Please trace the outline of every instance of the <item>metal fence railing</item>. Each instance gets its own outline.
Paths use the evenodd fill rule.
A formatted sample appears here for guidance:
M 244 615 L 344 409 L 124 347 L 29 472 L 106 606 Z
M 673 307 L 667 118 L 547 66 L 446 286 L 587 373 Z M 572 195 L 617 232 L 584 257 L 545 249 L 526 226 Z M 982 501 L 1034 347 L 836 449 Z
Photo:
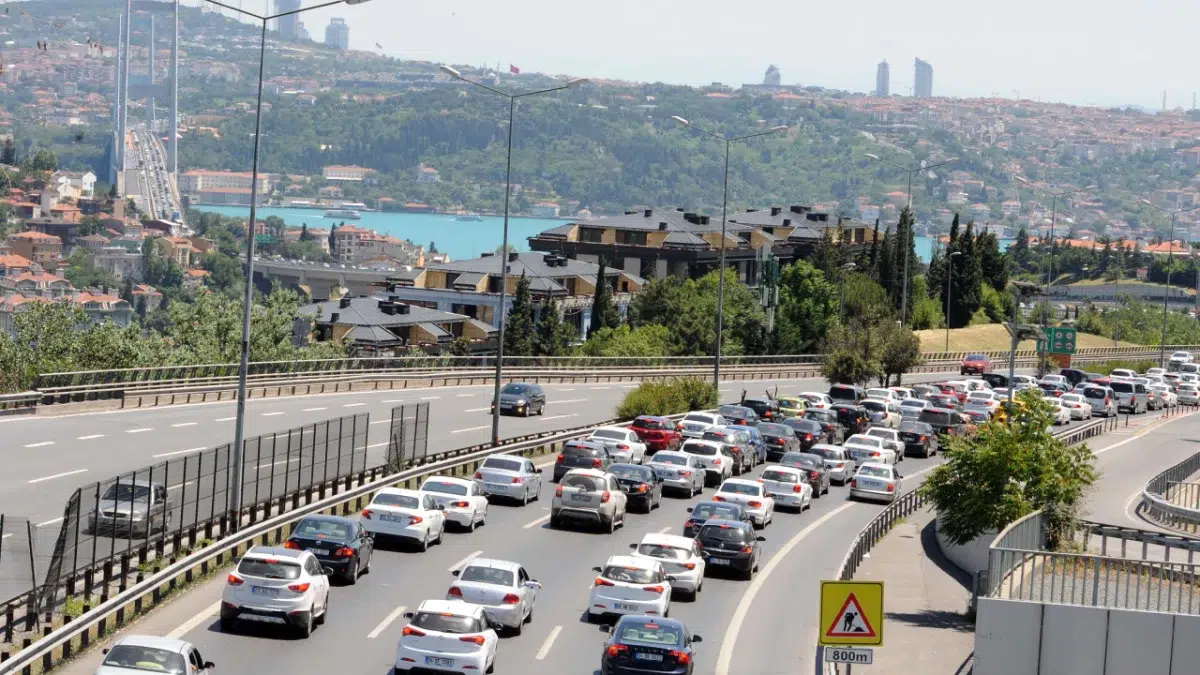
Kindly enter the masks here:
M 1200 472 L 1200 453 L 1196 453 L 1153 477 L 1146 485 L 1143 491 L 1140 512 L 1149 519 L 1164 527 L 1182 532 L 1195 533 L 1200 530 L 1200 483 L 1186 481 Z
M 862 562 L 878 542 L 892 529 L 896 522 L 912 514 L 926 505 L 927 499 L 921 490 L 913 490 L 906 493 L 882 511 L 859 533 L 843 561 L 837 577 L 840 580 L 852 580 Z
M 406 404 L 392 408 L 389 428 L 386 463 L 389 469 L 394 472 L 400 471 L 428 456 L 428 434 L 429 402 Z

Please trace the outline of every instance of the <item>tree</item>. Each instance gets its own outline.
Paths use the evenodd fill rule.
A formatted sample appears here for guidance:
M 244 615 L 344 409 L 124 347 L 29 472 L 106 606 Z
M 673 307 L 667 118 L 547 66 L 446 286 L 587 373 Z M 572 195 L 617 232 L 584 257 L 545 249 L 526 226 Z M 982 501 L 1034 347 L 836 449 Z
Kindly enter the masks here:
M 983 281 L 999 292 L 1004 292 L 1007 286 L 1009 274 L 1008 261 L 999 248 L 999 241 L 995 234 L 986 228 L 977 235 L 975 242 L 975 250 L 979 260 Z
M 566 354 L 572 331 L 568 325 L 563 322 L 556 302 L 552 297 L 548 297 L 543 303 L 539 314 L 535 344 L 535 351 L 537 356 L 560 356 Z
M 915 250 L 915 242 L 914 219 L 912 212 L 906 207 L 901 211 L 900 218 L 891 252 L 893 258 L 892 267 L 895 280 L 889 290 L 892 298 L 894 307 L 899 311 L 904 305 L 904 295 L 907 290 L 908 295 L 907 302 L 910 307 L 914 301 L 913 287 L 910 278 L 920 272 L 922 264 Z M 906 290 L 904 281 L 906 270 L 909 277 L 909 282 Z
M 883 371 L 871 341 L 870 331 L 860 333 L 838 324 L 830 333 L 825 343 L 822 373 L 830 382 L 839 383 L 865 384 L 872 379 L 880 377 Z
M 921 330 L 943 327 L 944 319 L 939 303 L 931 297 L 927 286 L 928 282 L 926 276 L 919 275 L 912 278 L 913 291 L 915 300 L 910 313 L 909 325 L 912 330 Z
M 329 250 L 332 254 L 336 254 L 337 250 L 335 243 L 336 239 L 335 235 L 339 225 L 333 224 L 330 229 L 330 233 L 328 238 Z
M 828 277 L 836 276 L 845 261 L 840 238 L 836 242 L 831 228 L 825 227 L 822 236 L 815 249 L 812 258 L 812 263 Z
M 612 288 L 606 278 L 606 266 L 603 258 L 599 261 L 599 266 L 591 313 L 591 321 L 588 331 L 589 338 L 597 330 L 601 328 L 614 328 L 621 324 L 619 312 L 613 299 Z
M 240 260 L 226 255 L 217 250 L 205 256 L 201 264 L 202 268 L 208 271 L 209 275 L 205 282 L 207 286 L 214 289 L 238 294 L 244 283 L 244 269 Z
M 894 250 L 895 243 L 890 226 L 885 231 L 879 254 L 879 262 L 877 266 L 877 275 L 873 278 L 885 291 L 892 298 L 892 289 L 896 282 L 896 274 Z
M 646 357 L 670 355 L 672 351 L 670 329 L 661 325 L 649 325 L 632 328 L 626 324 L 615 328 L 605 328 L 597 331 L 581 346 L 581 353 L 586 356 L 599 356 Z
M 92 259 L 82 248 L 76 248 L 68 259 L 64 277 L 77 288 L 117 288 L 121 282 L 112 274 L 106 270 L 94 266 Z
M 512 305 L 507 314 L 505 330 L 504 351 L 506 356 L 531 356 L 534 351 L 534 322 L 533 309 L 530 291 L 530 282 L 523 272 L 517 283 Z
M 308 230 L 306 222 L 302 224 L 301 231 L 299 237 L 299 241 L 311 241 L 311 236 Z
M 28 159 L 25 168 L 28 170 L 42 172 L 53 172 L 57 170 L 58 161 L 56 155 L 48 149 L 40 148 Z
M 961 254 L 948 264 L 951 274 L 950 305 L 946 313 L 949 328 L 958 328 L 968 326 L 972 318 L 982 303 L 982 271 L 979 258 L 976 254 L 973 233 L 973 224 L 968 223 L 962 236 L 957 238 L 951 247 L 950 252 L 957 250 Z
M 779 303 L 776 311 L 774 331 L 771 341 L 775 352 L 781 354 L 806 354 L 814 351 L 837 318 L 839 300 L 836 286 L 827 281 L 824 274 L 807 261 L 798 260 L 782 270 L 779 287 Z
M 920 340 L 909 326 L 902 326 L 896 322 L 886 321 L 881 327 L 879 350 L 879 360 L 884 386 L 892 386 L 891 377 L 895 376 L 895 385 L 900 385 L 903 374 L 922 362 Z
M 18 158 L 16 148 L 12 138 L 10 137 L 5 140 L 2 152 L 0 152 L 0 163 L 10 166 L 16 166 L 18 162 Z

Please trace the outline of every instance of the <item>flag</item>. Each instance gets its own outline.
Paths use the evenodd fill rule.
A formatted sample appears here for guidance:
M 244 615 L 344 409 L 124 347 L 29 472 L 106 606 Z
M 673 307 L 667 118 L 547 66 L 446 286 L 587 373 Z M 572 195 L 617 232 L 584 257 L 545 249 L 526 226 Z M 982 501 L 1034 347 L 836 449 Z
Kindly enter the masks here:
M 515 74 L 520 74 L 520 68 L 514 65 L 510 65 L 510 73 Z

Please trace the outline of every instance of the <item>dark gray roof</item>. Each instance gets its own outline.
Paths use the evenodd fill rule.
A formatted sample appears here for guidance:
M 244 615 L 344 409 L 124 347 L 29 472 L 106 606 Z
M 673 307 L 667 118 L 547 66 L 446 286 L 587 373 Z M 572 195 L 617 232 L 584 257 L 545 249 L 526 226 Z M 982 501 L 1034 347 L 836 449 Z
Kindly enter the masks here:
M 360 297 L 351 299 L 348 307 L 340 307 L 341 300 L 334 300 L 306 305 L 299 310 L 302 315 L 319 315 L 318 323 L 330 323 L 333 313 L 339 314 L 337 324 L 368 327 L 375 326 L 387 327 L 392 326 L 403 326 L 430 323 L 462 322 L 470 317 L 408 304 L 408 313 L 386 314 L 379 306 L 381 301 L 386 303 L 388 299 L 381 297 Z
M 542 232 L 539 236 L 557 238 L 566 238 L 575 226 L 573 223 L 568 223 Z
M 403 340 L 383 327 L 375 326 L 356 326 L 347 333 L 345 341 L 381 345 L 401 344 Z
M 519 276 L 523 273 L 529 278 L 561 278 L 597 274 L 599 265 L 571 259 L 567 259 L 564 266 L 549 266 L 545 259 L 552 254 L 537 252 L 524 252 L 516 254 L 516 260 L 507 261 L 510 276 Z M 427 269 L 450 272 L 486 274 L 500 276 L 500 256 L 486 256 L 479 258 L 427 265 Z M 606 276 L 619 274 L 618 270 L 610 268 L 606 272 Z
M 483 331 L 490 335 L 493 334 L 498 333 L 498 329 L 490 324 L 477 319 L 468 319 L 468 323 Z
M 668 235 L 664 241 L 664 245 L 669 246 L 676 246 L 704 248 L 708 246 L 708 242 L 696 235 L 689 232 L 677 231 Z
M 439 340 L 452 338 L 452 335 L 447 331 L 432 323 L 423 323 L 419 326 L 431 334 Z
M 454 282 L 453 286 L 457 288 L 461 287 L 474 289 L 487 275 L 482 273 L 473 272 L 461 274 Z

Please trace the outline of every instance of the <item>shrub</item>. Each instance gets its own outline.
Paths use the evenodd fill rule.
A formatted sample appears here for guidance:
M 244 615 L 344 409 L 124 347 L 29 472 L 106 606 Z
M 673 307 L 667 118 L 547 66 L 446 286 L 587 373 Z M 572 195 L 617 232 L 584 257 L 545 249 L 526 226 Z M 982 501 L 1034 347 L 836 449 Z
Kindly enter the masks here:
M 622 419 L 630 419 L 643 415 L 669 415 L 715 407 L 717 403 L 717 388 L 710 382 L 696 378 L 682 378 L 663 382 L 655 381 L 645 382 L 629 392 L 617 407 L 616 416 Z
M 1144 359 L 1140 360 L 1117 360 L 1088 364 L 1081 366 L 1085 371 L 1109 375 L 1115 369 L 1128 369 L 1138 373 L 1144 373 L 1151 368 L 1158 367 L 1158 362 L 1150 359 Z

